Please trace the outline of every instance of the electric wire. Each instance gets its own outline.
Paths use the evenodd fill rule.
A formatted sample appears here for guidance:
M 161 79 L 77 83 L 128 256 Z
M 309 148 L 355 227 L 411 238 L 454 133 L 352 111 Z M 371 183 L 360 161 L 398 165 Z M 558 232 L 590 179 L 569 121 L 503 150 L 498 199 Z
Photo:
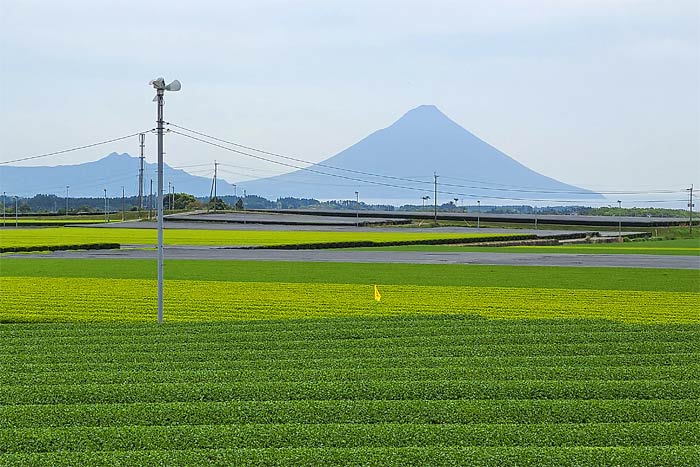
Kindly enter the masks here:
M 86 145 L 43 154 L 25 157 L 4 161 L 0 161 L 0 165 L 31 160 L 48 157 L 67 153 L 94 147 L 134 137 L 142 133 L 145 133 L 152 130 L 142 131 L 120 137 L 98 142 Z
M 171 133 L 231 152 L 275 164 L 322 175 L 368 184 L 421 192 L 424 193 L 424 189 L 369 180 L 360 179 L 343 175 L 330 173 L 317 170 L 271 159 L 232 148 L 175 130 L 170 130 Z M 455 195 L 468 198 L 477 199 L 490 199 L 514 201 L 560 202 L 561 203 L 577 203 L 583 200 L 559 200 L 509 197 L 491 196 L 482 196 L 459 192 L 437 190 L 438 194 L 449 195 Z M 679 200 L 640 200 L 636 202 L 673 202 Z M 610 200 L 602 200 L 597 203 L 608 204 Z M 586 200 L 586 202 L 596 202 L 593 200 Z
M 589 190 L 565 190 L 543 189 L 535 187 L 501 184 L 500 183 L 461 179 L 469 182 L 501 186 L 506 188 L 487 187 L 455 184 L 442 182 L 441 186 L 464 189 L 526 193 L 567 194 L 574 194 L 589 195 L 593 193 L 614 195 L 665 194 L 679 193 L 683 190 L 625 191 L 614 190 L 593 192 Z M 233 146 L 292 161 L 355 174 L 413 183 L 432 185 L 433 181 L 415 179 L 368 172 L 334 166 L 328 164 L 311 162 L 307 160 L 267 151 L 237 143 L 213 136 L 206 133 L 175 124 L 171 122 L 166 122 L 167 125 L 213 140 L 228 144 Z M 459 178 L 445 176 L 443 177 L 459 180 Z

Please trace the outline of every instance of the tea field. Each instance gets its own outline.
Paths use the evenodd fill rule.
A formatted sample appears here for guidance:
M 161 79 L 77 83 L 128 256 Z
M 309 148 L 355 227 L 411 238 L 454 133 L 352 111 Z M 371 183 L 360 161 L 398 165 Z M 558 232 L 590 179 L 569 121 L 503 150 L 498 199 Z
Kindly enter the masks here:
M 371 231 L 355 232 L 333 231 L 329 232 L 319 231 L 211 230 L 164 229 L 164 244 L 169 245 L 237 245 L 241 246 L 321 243 L 331 242 L 335 243 L 364 241 L 381 242 L 468 238 L 492 238 L 494 234 L 456 233 L 436 233 L 410 232 L 399 230 L 395 232 L 383 232 Z M 6 247 L 22 246 L 100 243 L 112 243 L 146 245 L 155 245 L 157 241 L 156 229 L 135 228 L 74 227 L 48 227 L 44 228 L 0 229 L 0 244 Z
M 498 266 L 283 263 L 207 261 L 166 261 L 165 324 L 155 325 L 155 266 L 153 261 L 3 259 L 0 267 L 0 465 L 125 465 L 446 465 L 699 465 L 700 459 L 700 285 L 698 271 L 601 268 L 511 267 Z M 373 284 L 378 284 L 382 301 L 374 301 Z

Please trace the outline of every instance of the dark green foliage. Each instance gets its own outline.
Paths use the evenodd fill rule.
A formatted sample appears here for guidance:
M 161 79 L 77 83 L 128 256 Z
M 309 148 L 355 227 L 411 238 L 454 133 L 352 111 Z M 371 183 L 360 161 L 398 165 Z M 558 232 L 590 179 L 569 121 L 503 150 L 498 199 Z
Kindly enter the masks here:
M 700 325 L 640 325 L 591 320 L 490 320 L 469 316 L 396 317 L 145 325 L 133 324 L 68 324 L 2 325 L 0 334 L 0 465 L 566 465 L 697 465 L 700 452 Z
M 77 250 L 111 249 L 119 249 L 121 244 L 115 243 L 91 243 L 89 244 L 59 245 L 45 245 L 23 246 L 18 246 L 0 247 L 0 253 L 17 252 L 48 251 Z

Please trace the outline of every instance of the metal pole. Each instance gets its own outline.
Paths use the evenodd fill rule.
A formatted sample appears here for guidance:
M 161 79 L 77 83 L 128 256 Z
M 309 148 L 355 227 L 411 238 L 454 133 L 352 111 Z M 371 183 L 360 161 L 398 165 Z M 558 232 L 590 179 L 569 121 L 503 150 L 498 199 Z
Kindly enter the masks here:
M 6 221 L 6 192 L 3 192 L 3 227 L 5 227 Z
M 619 211 L 618 212 L 618 241 L 621 242 L 622 242 L 621 231 L 621 219 L 622 215 L 621 206 L 621 200 L 618 200 Z
M 104 189 L 104 211 L 105 223 L 108 223 L 108 214 L 107 195 L 107 191 L 105 187 Z
M 15 200 L 15 217 L 16 223 L 15 222 L 16 229 L 18 226 L 18 197 L 16 196 L 14 196 Z
M 68 213 L 69 203 L 68 199 L 69 193 L 69 186 L 66 186 L 66 210 L 65 214 L 67 217 Z
M 214 173 L 214 179 L 213 184 L 214 184 L 213 188 L 214 192 L 214 209 L 216 212 L 217 196 L 217 176 L 218 164 L 215 159 L 214 164 L 215 168 Z
M 533 208 L 534 216 L 534 229 L 537 230 L 538 228 L 537 210 L 537 208 L 535 207 Z
M 125 219 L 125 190 L 123 185 L 122 188 L 122 223 Z
M 150 179 L 150 184 L 149 203 L 149 217 L 148 215 L 149 222 L 152 218 L 153 202 L 153 181 L 154 180 Z
M 163 117 L 164 95 L 164 89 L 157 89 L 157 140 L 158 166 L 157 170 L 158 174 L 157 187 L 157 216 L 158 220 L 157 235 L 157 269 L 158 291 L 158 322 L 160 325 L 163 321 L 163 218 L 163 139 L 164 121 Z
M 140 146 L 140 158 L 139 181 L 138 206 L 139 214 L 139 220 L 141 217 L 141 212 L 143 208 L 143 196 L 144 158 L 145 134 L 140 132 L 139 136 Z
M 438 177 L 435 171 L 434 174 L 434 221 L 437 225 L 437 181 Z
M 247 191 L 248 190 L 244 189 L 243 202 L 243 222 L 245 226 L 246 222 L 246 205 L 245 207 L 247 195 Z
M 359 192 L 357 191 L 355 191 L 356 197 L 356 227 L 359 227 Z
M 693 205 L 694 207 L 693 198 L 693 184 L 691 184 L 691 187 L 686 191 L 689 191 L 689 201 L 688 205 L 689 209 L 689 232 L 692 237 L 692 233 L 693 217 L 692 219 L 693 211 Z
M 478 209 L 477 220 L 477 229 L 480 228 L 480 212 L 481 214 L 480 205 L 480 200 L 477 200 Z

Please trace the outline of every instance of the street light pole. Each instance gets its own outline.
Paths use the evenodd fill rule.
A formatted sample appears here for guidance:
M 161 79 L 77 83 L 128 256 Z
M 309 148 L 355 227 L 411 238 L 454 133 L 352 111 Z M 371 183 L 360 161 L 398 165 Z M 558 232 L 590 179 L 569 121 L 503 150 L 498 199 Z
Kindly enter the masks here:
M 355 191 L 356 199 L 356 227 L 359 227 L 359 192 L 357 191 Z
M 124 222 L 125 218 L 125 189 L 123 185 L 122 187 L 122 222 Z
M 104 188 L 104 211 L 105 223 L 108 223 L 108 214 L 107 195 L 107 190 L 108 189 Z
M 158 304 L 158 322 L 160 325 L 163 321 L 163 220 L 163 143 L 164 121 L 163 113 L 164 101 L 164 94 L 165 90 L 174 91 L 178 91 L 182 88 L 179 81 L 175 80 L 166 86 L 163 78 L 158 78 L 148 83 L 155 88 L 157 93 L 154 100 L 157 102 L 157 144 L 158 166 L 157 172 L 158 176 L 157 189 L 157 215 L 158 219 L 157 242 L 157 252 Z
M 67 217 L 68 213 L 69 203 L 68 199 L 69 195 L 69 186 L 66 186 L 66 210 L 65 214 Z
M 15 217 L 16 223 L 15 222 L 16 229 L 18 226 L 18 197 L 16 196 L 14 196 L 15 202 Z

